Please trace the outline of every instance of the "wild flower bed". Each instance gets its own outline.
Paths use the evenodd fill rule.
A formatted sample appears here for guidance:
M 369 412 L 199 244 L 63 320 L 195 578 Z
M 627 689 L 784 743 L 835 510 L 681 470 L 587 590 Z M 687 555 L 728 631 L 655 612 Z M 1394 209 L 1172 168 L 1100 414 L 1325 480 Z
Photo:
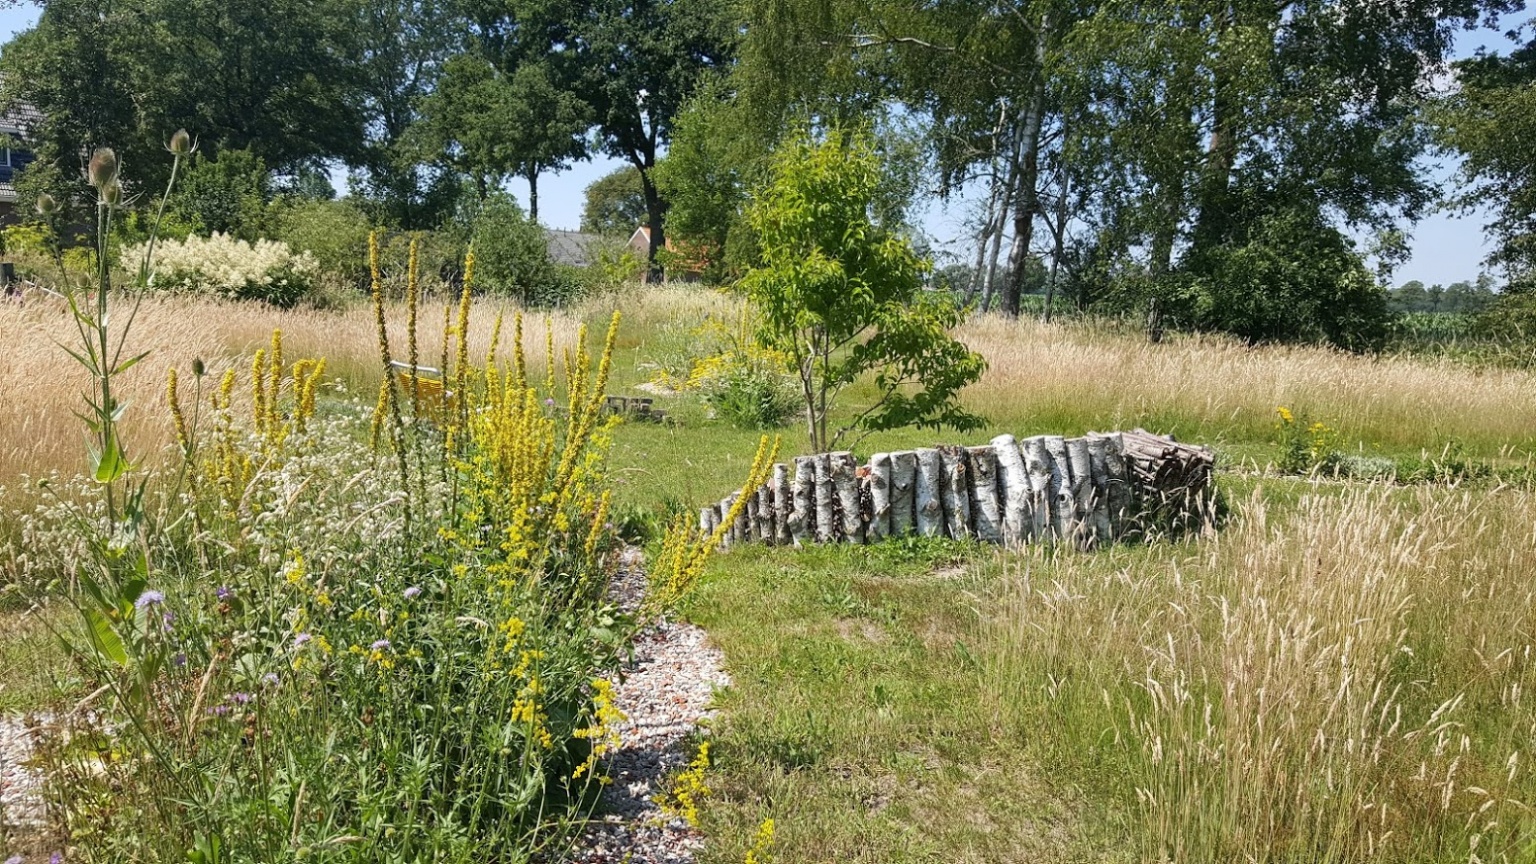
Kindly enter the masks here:
M 279 333 L 244 373 L 208 380 L 200 363 L 166 387 L 181 457 L 157 499 L 129 466 L 109 385 L 116 361 L 97 363 L 101 390 L 92 400 L 93 479 L 103 491 L 95 508 L 57 507 L 85 553 L 69 567 L 74 587 L 60 593 L 79 612 L 79 629 L 60 633 L 94 691 L 42 744 L 49 803 L 71 861 L 520 861 L 558 850 L 606 780 L 599 761 L 613 742 L 612 672 L 642 623 L 689 587 L 714 544 L 679 519 L 664 540 L 647 608 L 628 615 L 606 596 L 618 544 L 610 523 L 605 458 L 609 427 L 599 420 L 618 317 L 598 358 L 582 344 L 536 384 L 527 376 L 520 319 L 514 322 L 513 364 L 471 364 L 463 337 L 436 399 L 387 373 L 369 437 L 365 409 L 323 400 L 324 360 L 286 358 Z M 374 283 L 382 369 L 391 364 L 375 250 Z M 104 309 L 77 311 L 86 333 L 109 345 Z M 455 334 L 467 333 L 473 263 L 470 259 Z M 416 284 L 412 269 L 410 360 L 415 363 Z M 772 454 L 762 452 L 752 473 L 758 484 Z

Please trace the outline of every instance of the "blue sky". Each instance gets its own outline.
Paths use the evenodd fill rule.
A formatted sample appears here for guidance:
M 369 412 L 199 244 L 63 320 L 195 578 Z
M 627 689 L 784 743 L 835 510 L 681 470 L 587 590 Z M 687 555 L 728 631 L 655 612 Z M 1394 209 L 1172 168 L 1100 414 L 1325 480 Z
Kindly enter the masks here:
M 1393 281 L 1399 284 L 1414 279 L 1430 284 L 1474 279 L 1480 269 L 1480 261 L 1488 252 L 1482 227 L 1487 217 L 1482 213 L 1461 214 L 1435 213 L 1412 227 L 1412 257 L 1396 271 Z M 557 175 L 545 175 L 540 182 L 540 217 L 549 227 L 574 229 L 579 225 L 584 190 L 590 183 L 624 164 L 616 160 L 598 156 Z M 968 215 L 967 202 L 959 200 L 946 207 L 935 202 L 919 215 L 920 224 L 938 249 L 963 253 L 967 243 L 964 222 Z M 1505 52 L 1513 45 L 1498 30 L 1481 30 L 1460 34 L 1456 48 L 1457 56 L 1469 56 L 1482 46 Z M 16 32 L 31 26 L 40 11 L 34 4 L 0 8 L 0 40 L 7 40 Z M 1536 15 L 1536 0 L 1528 0 L 1523 15 L 1509 16 L 1503 25 L 1505 30 Z M 527 201 L 527 182 L 515 179 L 509 188 L 520 201 Z M 1433 168 L 1437 177 L 1449 178 L 1455 166 L 1441 159 Z

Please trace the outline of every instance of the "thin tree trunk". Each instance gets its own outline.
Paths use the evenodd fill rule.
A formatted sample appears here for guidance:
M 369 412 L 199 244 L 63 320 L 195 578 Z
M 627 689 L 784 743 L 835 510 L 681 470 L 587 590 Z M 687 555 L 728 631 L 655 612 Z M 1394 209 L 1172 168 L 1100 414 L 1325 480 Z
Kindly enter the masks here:
M 537 168 L 530 167 L 526 176 L 529 186 L 529 215 L 530 221 L 538 222 L 538 179 L 539 173 Z
M 1064 251 L 1068 198 L 1070 191 L 1070 179 L 1063 166 L 1061 191 L 1058 197 L 1054 222 L 1051 227 L 1053 246 L 1052 260 L 1042 318 L 1043 322 L 1050 323 L 1060 266 Z
M 1002 299 L 1002 312 L 1015 318 L 1020 311 L 1024 283 L 1027 275 L 1025 266 L 1030 253 L 1034 221 L 1038 207 L 1038 185 L 1040 140 L 1045 108 L 1045 74 L 1046 46 L 1050 32 L 1050 17 L 1047 13 L 1042 15 L 1040 28 L 1036 34 L 1033 71 L 1034 77 L 1029 100 L 1022 118 L 1022 149 L 1017 204 L 1014 208 L 1014 238 L 1009 257 L 1010 277 Z
M 665 248 L 664 220 L 665 206 L 647 168 L 641 168 L 640 173 L 647 214 L 647 224 L 649 228 L 649 244 L 647 252 L 647 282 L 660 283 L 665 280 L 665 272 L 657 254 Z

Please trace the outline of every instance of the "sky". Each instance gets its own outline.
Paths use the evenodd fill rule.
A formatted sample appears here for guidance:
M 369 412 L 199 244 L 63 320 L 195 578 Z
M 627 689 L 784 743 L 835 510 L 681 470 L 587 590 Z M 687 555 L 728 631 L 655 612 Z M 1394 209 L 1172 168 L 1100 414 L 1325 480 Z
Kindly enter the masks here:
M 1410 228 L 1412 257 L 1397 269 L 1391 280 L 1398 285 L 1414 279 L 1430 285 L 1475 279 L 1489 250 L 1482 227 L 1489 217 L 1485 212 L 1475 211 L 1467 214 L 1436 212 Z M 579 226 L 585 187 L 626 163 L 598 155 L 561 173 L 544 175 L 540 180 L 540 219 L 550 228 L 575 229 Z M 936 201 L 914 215 L 936 251 L 964 254 L 969 242 L 965 222 L 969 214 L 969 201 L 962 197 L 946 206 Z M 1504 54 L 1516 44 L 1504 38 L 1503 31 L 1536 17 L 1536 0 L 1527 0 L 1524 13 L 1506 17 L 1500 29 L 1463 32 L 1457 38 L 1456 57 L 1472 56 L 1481 46 Z M 0 9 L 0 40 L 8 41 L 12 35 L 33 25 L 40 10 L 29 3 Z M 1441 158 L 1427 165 L 1437 178 L 1449 181 L 1454 173 L 1455 163 Z M 527 203 L 527 181 L 515 180 L 508 187 L 520 202 Z

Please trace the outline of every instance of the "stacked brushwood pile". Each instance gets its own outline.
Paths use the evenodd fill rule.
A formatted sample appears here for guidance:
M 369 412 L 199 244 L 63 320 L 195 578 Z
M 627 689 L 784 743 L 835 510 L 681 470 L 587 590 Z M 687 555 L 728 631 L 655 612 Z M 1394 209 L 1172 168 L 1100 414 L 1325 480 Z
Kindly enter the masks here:
M 724 545 L 755 542 L 777 545 L 842 542 L 869 543 L 911 534 L 967 538 L 1006 544 L 1067 542 L 1085 550 L 1111 542 L 1139 540 L 1154 532 L 1194 528 L 1211 522 L 1214 507 L 1213 456 L 1209 448 L 1191 446 L 1138 429 L 1132 432 L 1094 433 L 1078 438 L 1039 436 L 1018 440 L 1006 434 L 981 447 L 945 446 L 873 455 L 864 466 L 848 451 L 797 457 L 792 464 L 776 464 L 769 481 L 751 493 L 741 517 L 726 532 Z M 700 528 L 713 532 L 741 492 L 700 511 Z

